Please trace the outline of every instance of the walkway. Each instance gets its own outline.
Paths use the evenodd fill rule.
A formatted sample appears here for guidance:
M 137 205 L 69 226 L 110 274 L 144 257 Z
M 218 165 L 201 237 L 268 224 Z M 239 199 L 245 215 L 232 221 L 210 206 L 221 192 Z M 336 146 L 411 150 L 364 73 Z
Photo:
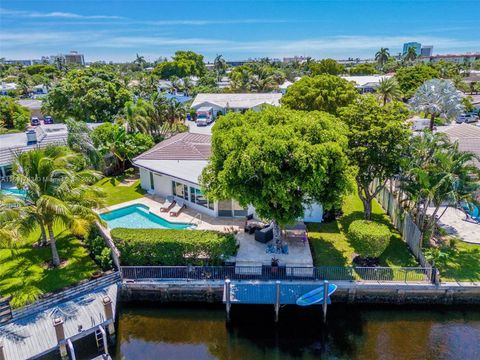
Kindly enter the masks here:
M 480 223 L 476 223 L 471 220 L 465 220 L 466 216 L 464 212 L 458 209 L 451 207 L 449 207 L 444 214 L 440 219 L 439 223 L 440 227 L 446 230 L 448 234 L 454 236 L 458 237 L 464 241 L 470 243 L 480 244 Z M 446 207 L 441 207 L 438 213 L 442 214 Z M 429 208 L 428 214 L 433 212 L 433 208 Z
M 114 315 L 115 313 L 119 277 L 117 272 L 67 290 L 13 312 L 13 319 L 4 325 L 0 326 L 0 339 L 3 343 L 6 359 L 25 359 L 52 351 L 57 348 L 57 340 L 53 324 L 53 320 L 60 317 L 64 319 L 65 337 L 74 340 L 92 331 L 99 326 L 108 323 L 105 318 L 102 300 L 105 296 L 109 296 L 112 301 Z

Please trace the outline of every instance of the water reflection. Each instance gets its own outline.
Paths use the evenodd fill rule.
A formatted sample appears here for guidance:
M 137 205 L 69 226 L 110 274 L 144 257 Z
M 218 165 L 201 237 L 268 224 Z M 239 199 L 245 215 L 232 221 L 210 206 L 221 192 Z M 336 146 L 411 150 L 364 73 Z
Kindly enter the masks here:
M 223 307 L 216 306 L 164 306 L 150 307 L 138 306 L 123 307 L 120 315 L 117 342 L 116 359 L 218 359 L 222 360 L 239 359 L 350 359 L 480 359 L 480 312 L 475 309 L 459 311 L 449 308 L 428 309 L 330 306 L 327 325 L 323 326 L 320 308 L 285 307 L 281 309 L 279 325 L 273 323 L 273 307 L 249 306 L 233 306 L 231 325 L 226 326 Z

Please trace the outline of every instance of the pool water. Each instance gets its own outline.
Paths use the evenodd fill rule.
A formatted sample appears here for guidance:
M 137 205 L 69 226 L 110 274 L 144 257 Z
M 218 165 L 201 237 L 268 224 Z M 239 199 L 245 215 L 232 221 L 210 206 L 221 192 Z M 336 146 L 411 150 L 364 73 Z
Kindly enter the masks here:
M 3 193 L 7 195 L 11 195 L 23 198 L 27 197 L 26 196 L 26 190 L 22 189 L 18 189 L 14 187 L 10 187 L 8 188 L 2 188 L 1 190 Z
M 149 207 L 141 204 L 135 204 L 123 208 L 117 209 L 107 213 L 101 214 L 100 217 L 107 222 L 108 226 L 110 229 L 122 227 L 123 228 L 149 228 L 172 229 L 183 229 L 192 228 L 193 224 L 181 223 L 172 223 L 150 212 Z

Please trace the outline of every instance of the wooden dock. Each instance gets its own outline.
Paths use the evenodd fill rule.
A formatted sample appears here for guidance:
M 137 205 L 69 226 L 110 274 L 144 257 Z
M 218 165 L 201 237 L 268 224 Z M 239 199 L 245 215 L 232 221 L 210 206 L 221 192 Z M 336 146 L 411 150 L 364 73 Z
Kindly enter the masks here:
M 74 341 L 95 332 L 101 326 L 105 327 L 113 321 L 106 319 L 102 301 L 107 295 L 111 300 L 114 314 L 116 306 L 119 279 L 118 274 L 112 274 L 105 277 L 55 295 L 45 300 L 37 302 L 34 306 L 26 307 L 13 312 L 13 318 L 5 324 L 0 327 L 0 342 L 3 342 L 3 351 L 7 360 L 36 358 L 59 348 L 55 329 L 53 323 L 54 319 L 62 318 L 64 322 L 63 326 L 65 338 Z

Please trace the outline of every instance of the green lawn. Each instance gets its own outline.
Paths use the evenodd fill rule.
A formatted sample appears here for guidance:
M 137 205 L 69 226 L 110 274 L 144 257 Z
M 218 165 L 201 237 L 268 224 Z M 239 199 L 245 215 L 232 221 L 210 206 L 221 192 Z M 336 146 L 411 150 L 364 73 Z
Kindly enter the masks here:
M 320 266 L 350 266 L 355 255 L 355 250 L 347 239 L 346 234 L 348 227 L 354 220 L 363 219 L 363 207 L 360 199 L 356 193 L 345 198 L 343 209 L 344 214 L 342 218 L 330 223 L 314 224 L 308 224 L 310 244 L 311 244 L 315 265 Z M 387 224 L 392 229 L 393 235 L 389 245 L 380 258 L 380 262 L 382 266 L 418 266 L 414 257 L 409 251 L 407 245 L 403 242 L 399 233 L 395 231 L 388 217 L 378 203 L 374 200 L 373 207 L 373 220 Z
M 144 196 L 145 192 L 140 186 L 140 180 L 136 180 L 131 186 L 119 186 L 119 185 L 123 178 L 121 175 L 117 177 L 106 177 L 99 181 L 96 185 L 100 187 L 105 191 L 106 195 L 106 205 L 109 206 L 133 200 L 140 198 Z
M 68 260 L 58 269 L 48 269 L 47 265 L 51 258 L 51 252 L 50 247 L 35 248 L 31 246 L 38 240 L 39 231 L 33 234 L 22 244 L 13 249 L 0 249 L 0 296 L 13 295 L 11 306 L 16 307 L 21 306 L 36 299 L 39 295 L 60 289 L 66 286 L 74 284 L 89 277 L 99 269 L 95 264 L 79 240 L 74 237 L 69 231 L 56 227 L 55 232 L 57 236 L 57 246 L 61 260 Z
M 469 244 L 464 242 L 458 241 L 455 246 L 455 248 L 448 252 L 446 258 L 442 260 L 437 260 L 436 264 L 440 272 L 440 277 L 442 282 L 455 281 L 472 281 L 476 282 L 480 281 L 480 245 L 474 244 Z

